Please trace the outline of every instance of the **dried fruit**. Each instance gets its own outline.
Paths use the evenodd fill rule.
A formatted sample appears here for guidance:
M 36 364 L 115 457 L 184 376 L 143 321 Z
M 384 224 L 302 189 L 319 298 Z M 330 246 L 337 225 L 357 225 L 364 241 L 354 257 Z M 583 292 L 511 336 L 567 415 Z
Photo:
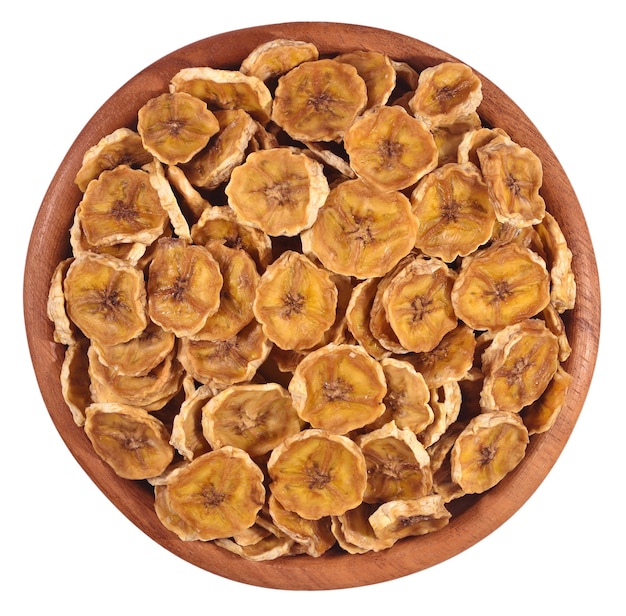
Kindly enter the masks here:
M 263 81 L 276 78 L 288 72 L 303 62 L 317 60 L 319 56 L 318 48 L 311 42 L 281 38 L 263 43 L 254 48 L 242 62 L 240 66 L 240 71 L 245 74 L 254 76 Z

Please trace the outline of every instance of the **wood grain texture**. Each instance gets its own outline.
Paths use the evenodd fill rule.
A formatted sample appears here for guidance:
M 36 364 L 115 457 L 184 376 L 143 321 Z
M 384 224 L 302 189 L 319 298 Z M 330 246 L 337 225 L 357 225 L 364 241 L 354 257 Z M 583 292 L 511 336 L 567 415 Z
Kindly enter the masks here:
M 182 67 L 235 68 L 256 45 L 275 38 L 295 38 L 315 43 L 323 55 L 362 49 L 379 50 L 418 69 L 457 58 L 417 40 L 385 30 L 347 24 L 300 22 L 264 26 L 220 34 L 185 46 L 148 66 L 111 96 L 84 127 L 60 165 L 43 200 L 32 231 L 24 274 L 24 317 L 33 366 L 45 405 L 60 435 L 80 465 L 101 490 L 137 527 L 173 554 L 201 568 L 225 578 L 262 587 L 289 589 L 329 589 L 361 586 L 398 578 L 431 567 L 460 553 L 493 532 L 526 502 L 553 466 L 567 442 L 583 406 L 594 370 L 598 347 L 600 322 L 600 294 L 596 261 L 584 215 L 571 185 L 555 154 L 520 108 L 475 68 L 483 83 L 483 102 L 478 110 L 486 123 L 504 128 L 515 141 L 532 149 L 542 159 L 544 170 L 543 196 L 549 210 L 560 223 L 573 254 L 573 265 L 577 281 L 577 306 L 565 317 L 572 353 L 565 366 L 574 379 L 563 411 L 551 431 L 532 438 L 523 463 L 490 492 L 462 501 L 449 525 L 436 533 L 399 542 L 389 551 L 353 556 L 335 551 L 318 558 L 299 556 L 262 563 L 248 562 L 209 543 L 180 541 L 160 524 L 154 512 L 152 494 L 149 485 L 121 480 L 94 453 L 82 429 L 75 425 L 61 394 L 59 377 L 64 348 L 53 341 L 51 324 L 46 317 L 46 302 L 50 278 L 57 263 L 70 254 L 69 230 L 80 194 L 73 182 L 84 152 L 101 138 L 121 126 L 134 126 L 139 108 L 152 97 L 166 90 L 171 77 Z

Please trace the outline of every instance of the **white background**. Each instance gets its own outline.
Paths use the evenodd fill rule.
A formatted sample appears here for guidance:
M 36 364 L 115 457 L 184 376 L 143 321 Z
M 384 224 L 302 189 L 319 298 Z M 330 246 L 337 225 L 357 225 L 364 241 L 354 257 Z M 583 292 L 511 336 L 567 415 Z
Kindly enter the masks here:
M 590 3 L 455 1 L 354 3 L 330 1 L 252 4 L 186 1 L 32 2 L 24 0 L 3 16 L 0 60 L 2 67 L 1 187 L 3 280 L 1 307 L 3 332 L 1 432 L 4 446 L 0 509 L 1 612 L 8 615 L 56 612 L 67 614 L 210 614 L 221 608 L 236 614 L 270 615 L 378 611 L 423 614 L 565 614 L 571 612 L 599 615 L 625 614 L 622 584 L 624 580 L 623 446 L 626 436 L 623 356 L 625 347 L 622 288 L 625 238 L 624 100 L 621 88 L 626 58 L 616 3 L 600 0 Z M 310 592 L 270 590 L 233 582 L 198 569 L 164 550 L 131 524 L 90 481 L 63 444 L 39 395 L 26 344 L 21 304 L 23 265 L 31 228 L 50 180 L 78 132 L 109 96 L 144 67 L 181 46 L 218 33 L 249 26 L 289 21 L 337 21 L 386 28 L 417 38 L 462 59 L 495 83 L 525 111 L 552 147 L 568 175 L 587 218 L 601 275 L 603 320 L 600 350 L 594 380 L 576 428 L 551 473 L 523 508 L 493 534 L 460 555 L 431 569 L 390 582 L 349 590 Z

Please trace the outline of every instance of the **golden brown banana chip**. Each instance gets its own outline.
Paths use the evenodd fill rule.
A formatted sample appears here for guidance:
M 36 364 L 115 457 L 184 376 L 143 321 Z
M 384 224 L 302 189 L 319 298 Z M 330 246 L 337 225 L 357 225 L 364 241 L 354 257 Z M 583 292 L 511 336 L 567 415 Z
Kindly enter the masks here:
M 104 345 L 123 343 L 140 334 L 148 324 L 146 292 L 143 273 L 120 259 L 109 256 L 86 252 L 76 257 L 69 267 L 64 282 L 64 290 L 67 314 L 72 321 L 87 337 Z
M 140 167 L 152 161 L 152 155 L 144 149 L 140 134 L 126 127 L 122 127 L 105 136 L 96 144 L 87 150 L 83 157 L 81 166 L 75 178 L 75 182 L 79 189 L 84 193 L 90 181 L 97 178 L 102 171 L 112 169 L 120 165 L 127 165 L 133 167 Z
M 149 267 L 147 285 L 149 317 L 167 331 L 172 331 L 178 336 L 190 336 L 200 331 L 209 316 L 215 314 L 219 308 L 223 278 L 218 263 L 204 246 L 192 245 L 179 238 L 165 238 L 159 240 Z
M 66 302 L 63 285 L 67 271 L 74 258 L 73 256 L 62 260 L 56 266 L 52 275 L 48 292 L 46 307 L 47 317 L 53 324 L 53 337 L 56 342 L 68 346 L 73 344 L 76 340 L 76 327 L 68 317 L 66 307 Z
M 154 486 L 154 496 L 155 500 L 154 505 L 156 515 L 163 526 L 175 534 L 183 541 L 194 541 L 199 539 L 198 533 L 175 513 L 172 510 L 168 503 L 167 488 L 165 484 L 159 484 Z
M 295 251 L 285 251 L 266 270 L 258 283 L 252 309 L 257 320 L 262 326 L 264 332 L 271 341 L 283 350 L 302 350 L 309 349 L 322 342 L 324 335 L 335 322 L 337 307 L 338 291 L 330 272 L 312 262 L 309 258 Z
M 304 141 L 333 141 L 342 138 L 346 130 L 367 105 L 367 88 L 365 82 L 354 66 L 326 58 L 300 64 L 279 78 L 275 92 L 272 113 L 272 120 L 294 139 Z
M 384 192 L 374 188 L 361 179 L 345 181 L 332 188 L 313 225 L 301 233 L 303 252 L 316 256 L 330 270 L 336 273 L 361 279 L 383 276 L 414 248 L 418 222 L 412 212 L 408 198 L 400 191 Z
M 170 442 L 184 459 L 190 461 L 212 449 L 204 436 L 202 428 L 202 410 L 204 406 L 217 392 L 209 385 L 194 386 L 188 389 L 183 385 L 185 392 L 185 397 L 180 406 L 179 412 L 173 418 Z
M 84 430 L 98 456 L 102 459 L 122 478 L 135 480 L 151 478 L 162 474 L 173 460 L 174 450 L 169 443 L 169 433 L 164 424 L 145 410 L 129 405 L 114 403 L 92 403 L 86 408 Z
M 267 464 L 271 492 L 284 508 L 294 512 L 306 519 L 316 520 L 333 515 L 340 515 L 360 504 L 366 487 L 367 475 L 365 460 L 360 448 L 348 437 L 330 433 L 324 430 L 309 428 L 289 437 L 272 451 Z
M 144 148 L 164 164 L 173 165 L 187 162 L 207 145 L 211 137 L 219 131 L 219 122 L 203 101 L 184 92 L 167 92 L 150 99 L 140 109 L 138 113 L 137 131 L 141 136 Z
M 199 539 L 206 541 L 218 538 L 227 538 L 252 526 L 265 501 L 265 492 L 263 472 L 252 460 L 246 452 L 230 446 L 225 446 L 220 449 L 202 454 L 171 475 L 166 484 L 166 497 L 170 510 L 178 516 L 196 533 Z
M 377 507 L 365 502 L 341 515 L 332 517 L 332 531 L 342 549 L 351 554 L 362 554 L 370 551 L 379 552 L 389 548 L 397 541 L 392 537 L 381 539 L 376 535 L 368 519 Z
M 269 121 L 272 108 L 272 95 L 264 82 L 254 76 L 245 75 L 242 71 L 233 70 L 217 69 L 209 67 L 189 67 L 182 69 L 171 78 L 171 86 L 174 92 L 185 92 L 205 102 L 211 110 L 230 109 L 240 109 L 246 112 L 263 124 Z
M 408 500 L 423 497 L 432 491 L 432 475 L 429 456 L 425 448 L 418 440 L 414 432 L 407 428 L 400 429 L 393 420 L 380 428 L 359 436 L 355 440 L 365 456 L 368 478 L 367 487 L 362 500 L 367 503 L 381 503 L 394 500 Z
M 93 401 L 89 379 L 85 378 L 88 373 L 88 351 L 90 344 L 89 340 L 81 337 L 66 347 L 60 373 L 61 389 L 62 395 L 72 415 L 74 422 L 77 426 L 84 426 L 86 409 Z
M 288 391 L 276 383 L 258 384 L 245 384 L 233 385 L 218 393 L 206 402 L 202 410 L 202 427 L 204 436 L 214 450 L 227 444 L 240 448 L 255 458 L 271 451 L 286 438 L 300 431 L 301 424 Z
M 411 195 L 412 210 L 419 222 L 416 240 L 416 247 L 429 256 L 437 257 L 448 263 L 452 262 L 459 256 L 467 256 L 491 238 L 496 217 L 487 187 L 477 167 L 470 163 L 463 164 L 449 163 L 431 172 L 421 180 Z
M 468 66 L 458 62 L 443 62 L 434 66 L 424 69 L 419 76 L 418 86 L 408 104 L 415 117 L 419 118 L 430 128 L 452 124 L 457 120 L 475 111 L 482 101 L 482 85 L 480 80 Z
M 307 354 L 297 366 L 289 385 L 294 405 L 301 419 L 314 427 L 340 434 L 344 434 L 372 423 L 386 410 L 383 401 L 387 389 L 384 373 L 378 361 L 369 356 L 362 347 L 348 344 L 329 344 Z
M 451 299 L 456 315 L 469 326 L 476 330 L 496 330 L 508 325 L 534 316 L 543 310 L 550 301 L 550 284 L 549 275 L 544 260 L 531 250 L 511 243 L 480 249 L 464 259 L 460 271 L 452 289 Z
M 346 131 L 344 138 L 344 146 L 349 157 L 350 164 L 357 175 L 382 191 L 401 190 L 411 186 L 437 166 L 438 152 L 433 136 L 423 123 L 410 115 L 402 107 L 385 105 L 376 108 L 356 119 Z
M 140 169 L 133 169 L 125 165 L 121 165 L 111 170 L 103 171 L 101 175 L 88 186 L 77 209 L 78 221 L 88 243 L 96 247 L 135 242 L 150 244 L 162 234 L 168 222 L 168 216 L 161 203 L 158 192 L 151 184 L 149 173 Z
M 526 227 L 540 223 L 545 214 L 545 203 L 540 191 L 543 180 L 543 171 L 541 161 L 534 152 L 516 143 L 506 135 L 499 135 L 477 149 L 482 175 L 489 189 L 496 216 L 500 222 L 506 222 L 516 227 Z
M 559 350 L 558 340 L 541 319 L 529 319 L 506 327 L 496 333 L 491 343 L 482 355 L 482 369 L 484 380 L 480 401 L 481 407 L 485 410 L 499 410 L 517 412 L 536 401 L 542 394 L 554 375 L 559 364 L 558 356 Z
M 324 203 L 329 191 L 328 183 L 321 164 L 298 150 L 290 148 L 279 147 L 250 153 L 243 164 L 233 169 L 228 183 L 225 189 L 229 204 L 242 222 L 260 229 L 271 236 L 295 236 L 315 222 L 319 209 Z
M 436 494 L 430 494 L 417 499 L 389 501 L 379 506 L 369 517 L 369 521 L 377 537 L 382 540 L 393 541 L 412 536 L 421 536 L 439 530 L 447 525 L 451 517 L 451 513 L 446 508 L 441 496 Z
M 310 42 L 283 38 L 268 41 L 257 46 L 245 57 L 240 66 L 240 71 L 246 75 L 252 75 L 265 82 L 283 75 L 303 62 L 318 60 L 319 52 L 316 46 Z
M 527 430 L 518 414 L 504 411 L 491 411 L 474 416 L 457 438 L 451 452 L 451 479 L 467 494 L 483 493 L 497 484 L 523 460 L 529 439 Z

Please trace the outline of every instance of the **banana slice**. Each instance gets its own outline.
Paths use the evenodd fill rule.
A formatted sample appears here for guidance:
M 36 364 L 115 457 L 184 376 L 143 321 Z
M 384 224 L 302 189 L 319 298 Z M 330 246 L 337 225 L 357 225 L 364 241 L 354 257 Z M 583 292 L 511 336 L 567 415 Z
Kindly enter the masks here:
M 175 91 L 161 94 L 147 101 L 138 111 L 137 131 L 141 137 L 145 149 L 163 163 L 169 165 L 174 165 L 187 162 L 207 145 L 211 137 L 219 131 L 219 123 L 212 111 L 208 109 L 206 103 L 196 97 L 184 92 Z
M 61 368 L 60 377 L 62 395 L 71 413 L 75 424 L 82 427 L 84 425 L 86 408 L 93 402 L 89 379 L 84 378 L 88 371 L 88 350 L 91 342 L 85 338 L 78 338 L 75 342 L 71 343 L 66 347 Z
M 204 406 L 217 392 L 209 385 L 201 385 L 195 388 L 195 385 L 187 390 L 184 386 L 185 392 L 185 397 L 181 404 L 178 412 L 173 419 L 170 443 L 185 460 L 190 461 L 212 449 L 204 436 L 202 428 L 202 410 Z
M 301 425 L 288 391 L 276 383 L 258 384 L 247 384 L 233 385 L 213 396 L 202 408 L 202 427 L 204 436 L 214 450 L 228 444 L 248 452 L 252 458 L 256 458 L 270 452 L 286 438 L 300 431 Z
M 242 222 L 262 230 L 271 236 L 294 236 L 310 226 L 314 221 L 329 192 L 329 186 L 321 164 L 296 149 L 281 147 L 250 153 L 243 164 L 233 169 L 230 179 L 225 189 L 229 204 Z
M 271 94 L 264 82 L 254 76 L 249 76 L 238 70 L 227 70 L 208 67 L 191 67 L 182 69 L 171 78 L 171 89 L 175 92 L 185 92 L 203 101 L 213 110 L 228 109 L 241 109 L 263 124 L 267 123 L 270 119 L 273 103 Z
M 151 478 L 162 474 L 174 459 L 174 449 L 169 443 L 169 433 L 163 423 L 143 409 L 128 405 L 115 403 L 92 403 L 86 408 L 84 430 L 98 456 L 103 460 L 122 478 L 136 480 Z
M 390 537 L 383 539 L 377 537 L 369 521 L 369 518 L 377 506 L 365 502 L 341 515 L 332 517 L 332 531 L 342 549 L 351 554 L 361 554 L 369 552 L 379 552 L 388 549 L 395 543 L 395 539 Z
M 250 114 L 240 109 L 217 110 L 213 113 L 219 122 L 220 130 L 212 139 L 207 147 L 181 167 L 192 185 L 207 190 L 212 190 L 228 181 L 232 170 L 243 162 L 246 151 L 253 136 L 257 130 L 257 124 Z
M 520 415 L 524 423 L 528 430 L 529 436 L 542 433 L 551 429 L 559 415 L 565 403 L 566 396 L 572 383 L 573 379 L 572 375 L 565 371 L 563 367 L 559 365 L 553 377 L 545 390 L 538 400 L 527 407 L 521 410 Z
M 383 192 L 374 188 L 361 179 L 344 181 L 332 188 L 313 225 L 301 233 L 302 251 L 317 257 L 326 268 L 336 273 L 361 279 L 383 276 L 411 251 L 415 244 L 418 223 L 411 210 L 409 199 L 399 191 Z
M 118 258 L 87 252 L 76 257 L 69 267 L 64 282 L 64 290 L 67 314 L 71 320 L 87 337 L 104 345 L 111 345 L 125 342 L 139 335 L 147 327 L 147 301 L 143 273 Z
M 393 420 L 380 428 L 359 436 L 355 440 L 365 456 L 368 478 L 367 487 L 362 500 L 367 503 L 380 503 L 396 500 L 407 500 L 419 498 L 431 492 L 433 483 L 429 456 L 425 448 L 417 439 L 416 434 L 407 428 L 400 429 Z
M 296 513 L 288 510 L 278 501 L 274 495 L 270 494 L 268 500 L 268 507 L 271 518 L 278 529 L 302 547 L 305 553 L 316 558 L 324 554 L 335 545 L 336 539 L 331 529 L 331 517 L 324 517 L 314 520 L 305 519 Z
M 77 173 L 74 182 L 83 193 L 92 179 L 96 179 L 105 170 L 109 170 L 121 165 L 127 165 L 133 167 L 140 167 L 152 161 L 152 155 L 144 149 L 140 134 L 126 127 L 122 127 L 105 136 L 96 144 L 87 150 L 83 157 L 81 166 Z
M 176 472 L 171 475 L 166 484 L 166 497 L 170 509 L 193 530 L 199 539 L 206 541 L 222 538 L 227 538 L 250 527 L 254 524 L 265 501 L 264 474 L 245 451 L 229 446 L 225 446 L 217 450 L 200 455 Z
M 182 541 L 195 541 L 199 539 L 198 533 L 175 513 L 172 510 L 168 503 L 167 488 L 165 484 L 154 485 L 154 502 L 155 512 L 159 520 L 165 528 L 171 531 Z
M 543 171 L 541 161 L 533 151 L 521 146 L 505 135 L 499 135 L 477 149 L 477 153 L 483 177 L 488 187 L 498 220 L 520 228 L 539 224 L 545 215 L 545 203 L 540 191 L 543 179 Z
M 367 90 L 367 101 L 366 110 L 386 105 L 396 85 L 396 72 L 392 60 L 384 53 L 373 50 L 356 50 L 340 54 L 334 57 L 335 61 L 347 63 L 355 67 L 365 82 Z
M 179 339 L 179 359 L 188 374 L 200 383 L 209 385 L 219 390 L 231 385 L 248 381 L 254 377 L 258 368 L 267 358 L 273 345 L 264 333 L 260 324 L 254 320 L 236 335 L 226 340 L 195 340 L 185 337 Z
M 394 542 L 410 536 L 421 536 L 444 528 L 449 522 L 451 514 L 447 509 L 441 496 L 436 494 L 430 494 L 417 499 L 390 501 L 382 504 L 370 515 L 369 520 L 371 526 L 379 539 Z
M 429 448 L 441 438 L 452 424 L 457 421 L 460 413 L 463 400 L 459 382 L 455 381 L 448 381 L 439 388 L 430 390 L 430 397 L 429 404 L 433 412 L 433 421 L 423 430 L 417 434 L 418 439 L 425 447 Z
M 324 335 L 335 322 L 337 310 L 338 291 L 330 272 L 316 265 L 306 256 L 290 250 L 285 252 L 269 266 L 260 279 L 252 307 L 255 317 L 263 327 L 263 331 L 271 341 L 283 350 L 301 350 L 308 349 L 322 342 Z
M 412 210 L 419 222 L 416 247 L 429 256 L 436 257 L 450 263 L 460 256 L 466 256 L 491 239 L 496 218 L 488 189 L 477 167 L 470 163 L 463 164 L 449 163 L 434 170 L 421 180 L 411 195 Z
M 404 349 L 417 353 L 430 351 L 440 343 L 444 335 L 453 330 L 459 322 L 452 306 L 451 294 L 456 275 L 443 261 L 435 258 L 430 259 L 418 257 L 414 259 L 395 273 L 382 295 L 382 301 L 389 324 Z
M 301 141 L 334 141 L 342 138 L 347 129 L 361 112 L 365 109 L 368 99 L 366 84 L 354 66 L 328 58 L 301 63 L 279 78 L 275 92 L 271 119 L 293 139 Z
M 457 438 L 450 454 L 451 468 L 451 479 L 467 494 L 483 493 L 497 484 L 521 462 L 525 455 L 529 439 L 527 430 L 518 414 L 504 411 L 491 411 L 474 416 Z
M 345 132 L 344 144 L 351 166 L 358 176 L 362 178 L 378 189 L 385 192 L 405 189 L 413 185 L 437 166 L 438 158 L 438 151 L 432 134 L 423 123 L 410 115 L 400 106 L 380 106 L 356 119 Z
M 460 118 L 468 115 L 476 110 L 482 101 L 482 82 L 467 65 L 457 62 L 443 62 L 425 69 L 419 75 L 418 86 L 408 104 L 415 117 L 420 118 L 430 129 L 443 125 L 450 125 Z
M 141 169 L 133 169 L 126 165 L 121 165 L 111 170 L 103 171 L 98 178 L 89 184 L 77 209 L 78 222 L 87 242 L 92 246 L 98 247 L 137 242 L 148 245 L 157 239 L 164 231 L 169 220 L 166 212 L 163 208 L 157 190 L 152 187 L 149 174 Z
M 116 374 L 132 376 L 143 376 L 147 374 L 162 362 L 173 351 L 176 339 L 175 335 L 171 332 L 167 332 L 155 323 L 149 322 L 146 328 L 137 336 L 126 342 L 112 345 L 104 345 L 94 340 L 92 345 L 98 356 L 99 361 L 110 370 L 112 374 Z
M 216 240 L 211 240 L 204 246 L 218 264 L 223 281 L 220 293 L 220 303 L 217 312 L 209 316 L 200 330 L 191 337 L 195 339 L 214 340 L 225 340 L 231 338 L 237 334 L 254 319 L 254 315 L 252 307 L 260 278 L 255 262 L 249 254 L 243 250 L 229 247 Z
M 480 401 L 483 410 L 498 410 L 516 412 L 536 401 L 543 393 L 555 374 L 559 363 L 558 357 L 559 351 L 558 340 L 541 319 L 529 319 L 506 327 L 496 333 L 491 343 L 482 355 L 482 369 L 484 380 Z
M 384 373 L 378 361 L 374 359 L 361 347 L 348 344 L 329 344 L 307 354 L 296 367 L 289 386 L 295 408 L 303 421 L 310 423 L 312 427 L 327 430 L 334 433 L 343 434 L 370 424 L 383 414 L 385 407 L 383 402 L 387 389 Z
M 431 445 L 427 449 L 431 462 L 431 469 L 433 477 L 433 491 L 441 496 L 445 504 L 448 503 L 465 495 L 465 491 L 451 479 L 451 469 L 450 454 L 456 440 L 460 433 L 464 430 L 467 425 L 467 421 L 456 421 L 451 424 L 442 436 Z
M 53 339 L 58 343 L 65 345 L 71 345 L 76 342 L 77 338 L 76 327 L 68 317 L 66 307 L 66 301 L 63 287 L 68 268 L 75 258 L 73 256 L 62 260 L 56 265 L 51 278 L 48 294 L 46 308 L 47 317 L 53 323 Z
M 279 77 L 304 62 L 313 61 L 319 59 L 319 52 L 316 46 L 310 42 L 281 38 L 268 41 L 257 46 L 244 58 L 239 69 L 243 74 L 253 76 L 265 82 Z
M 149 267 L 147 284 L 148 310 L 151 319 L 165 330 L 173 332 L 179 337 L 192 335 L 200 331 L 207 319 L 218 311 L 220 303 L 220 294 L 223 284 L 223 277 L 217 262 L 205 247 L 190 244 L 179 238 L 163 238 L 158 241 Z
M 308 428 L 286 439 L 272 451 L 267 464 L 271 492 L 284 508 L 297 514 L 305 519 L 316 520 L 333 515 L 340 515 L 360 504 L 367 485 L 367 475 L 365 459 L 359 447 L 348 437 L 330 433 L 324 430 Z
M 496 330 L 508 325 L 534 316 L 542 311 L 550 301 L 550 278 L 544 260 L 531 250 L 513 243 L 508 243 L 480 249 L 464 259 L 457 278 L 453 285 L 451 298 L 456 315 L 471 328 L 477 330 Z
M 294 543 L 292 539 L 286 536 L 270 534 L 255 543 L 247 545 L 242 545 L 233 539 L 225 538 L 221 538 L 215 539 L 214 543 L 218 546 L 249 561 L 256 562 L 260 562 L 269 561 L 292 554 Z

